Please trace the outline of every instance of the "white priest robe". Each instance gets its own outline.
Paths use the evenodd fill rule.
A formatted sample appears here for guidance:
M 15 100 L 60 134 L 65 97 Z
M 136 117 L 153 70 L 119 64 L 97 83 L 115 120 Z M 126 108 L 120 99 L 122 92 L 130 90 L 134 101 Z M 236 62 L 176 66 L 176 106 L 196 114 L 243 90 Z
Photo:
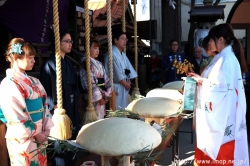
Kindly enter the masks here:
M 129 91 L 126 90 L 125 87 L 120 84 L 119 85 L 119 81 L 123 80 L 127 81 L 131 79 L 133 79 L 137 77 L 137 73 L 136 72 L 129 61 L 125 53 L 119 51 L 117 47 L 113 45 L 112 47 L 113 67 L 113 76 L 114 90 L 116 93 L 116 109 L 124 109 L 129 103 L 128 99 L 128 95 Z M 110 75 L 109 70 L 109 65 L 108 52 L 105 56 L 104 61 L 104 66 L 107 74 Z M 128 75 L 125 74 L 125 69 L 126 69 L 130 70 L 130 74 Z
M 203 81 L 202 85 L 197 86 L 197 90 L 196 117 L 196 123 L 197 147 L 215 161 L 216 160 L 220 147 L 224 144 L 231 141 L 235 141 L 234 158 L 234 165 L 240 164 L 242 166 L 247 166 L 249 165 L 246 123 L 246 102 L 242 78 L 240 66 L 231 46 L 228 46 L 215 56 L 211 62 L 202 73 Z

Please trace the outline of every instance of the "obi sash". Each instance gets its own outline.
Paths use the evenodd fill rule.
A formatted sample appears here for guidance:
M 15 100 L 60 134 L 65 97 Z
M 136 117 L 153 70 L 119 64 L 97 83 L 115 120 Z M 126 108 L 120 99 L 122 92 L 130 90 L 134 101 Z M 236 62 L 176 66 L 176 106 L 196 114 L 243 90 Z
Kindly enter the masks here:
M 100 88 L 105 91 L 106 91 L 106 88 L 104 84 L 105 83 L 104 78 L 97 78 L 98 80 L 98 84 L 103 84 L 98 87 Z
M 4 116 L 1 108 L 0 109 L 0 119 L 3 123 L 7 123 L 7 122 Z
M 26 104 L 28 113 L 29 113 L 32 120 L 34 122 L 38 121 L 43 118 L 43 110 L 44 112 L 43 102 L 42 98 L 38 98 L 36 99 L 25 99 Z
M 35 122 L 43 118 L 43 112 L 44 110 L 42 98 L 38 98 L 36 99 L 31 99 L 33 100 L 27 99 L 25 99 L 26 104 L 27 108 L 28 111 L 30 115 L 33 122 Z M 0 119 L 3 123 L 7 123 L 7 121 L 4 116 L 1 107 L 0 110 Z

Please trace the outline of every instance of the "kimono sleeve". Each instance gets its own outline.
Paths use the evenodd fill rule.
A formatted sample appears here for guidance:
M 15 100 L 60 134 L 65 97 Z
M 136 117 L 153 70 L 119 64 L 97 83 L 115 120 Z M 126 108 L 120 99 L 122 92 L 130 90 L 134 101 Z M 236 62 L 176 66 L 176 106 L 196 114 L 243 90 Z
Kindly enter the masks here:
M 83 88 L 86 92 L 88 88 L 87 79 L 87 74 L 85 70 L 84 69 L 80 69 L 80 80 L 82 88 Z
M 120 81 L 125 79 L 125 77 L 123 71 L 122 71 L 120 66 L 119 65 L 118 59 L 114 56 L 116 55 L 113 55 L 113 75 L 114 83 L 116 83 L 120 82 Z
M 204 77 L 203 81 L 202 86 L 198 87 L 198 102 L 196 112 L 196 116 L 197 142 L 197 147 L 213 159 L 216 160 L 220 148 L 223 143 L 223 139 L 231 140 L 234 138 L 225 138 L 226 130 L 231 124 L 228 123 L 230 118 L 234 119 L 234 113 L 236 113 L 238 102 L 237 92 L 237 88 L 236 83 L 241 76 L 240 68 L 235 56 L 232 56 L 228 55 L 226 56 L 222 56 L 214 63 L 210 66 L 208 66 L 204 72 L 205 79 Z
M 49 130 L 50 129 L 54 126 L 53 122 L 51 118 L 52 116 L 48 108 L 47 95 L 45 90 L 39 80 L 38 79 L 39 85 L 39 87 L 43 93 L 42 102 L 43 100 L 43 106 L 45 111 L 44 112 L 43 121 L 42 126 L 43 124 L 43 131 Z
M 17 140 L 22 144 L 29 144 L 31 138 L 42 131 L 42 128 L 39 128 L 31 119 L 27 111 L 27 110 L 24 98 L 21 93 L 13 82 L 5 79 L 2 83 L 0 89 L 0 102 L 1 108 L 5 117 L 7 121 L 8 130 L 7 131 L 6 138 L 12 138 Z
M 130 70 L 129 79 L 133 79 L 137 77 L 138 76 L 135 70 L 128 59 L 125 54 L 123 54 L 125 61 L 127 69 L 129 69 Z
M 110 79 L 107 74 L 104 68 L 104 66 L 102 66 L 102 68 L 104 72 L 104 78 L 106 91 L 104 91 L 104 93 L 106 97 L 110 97 L 111 93 L 111 88 Z
M 92 89 L 92 102 L 95 102 L 101 99 L 102 97 L 102 95 L 95 82 L 95 77 L 91 68 L 91 73 L 90 77 L 91 75 Z M 81 82 L 83 89 L 87 91 L 88 89 L 87 74 L 87 72 L 83 69 L 81 69 L 80 72 L 80 76 Z
M 230 65 L 226 62 L 222 62 L 215 66 L 214 66 L 212 71 L 208 74 L 208 78 L 203 81 L 202 89 L 203 95 L 203 99 L 205 106 L 206 115 L 208 124 L 213 130 L 217 131 L 219 130 L 224 131 L 227 121 L 227 117 L 229 116 L 230 112 L 229 110 L 233 108 L 233 106 L 237 107 L 236 106 L 236 103 L 233 105 L 232 101 L 236 101 L 235 96 L 235 91 L 233 86 L 233 82 L 234 72 L 230 69 Z M 221 118 L 221 117 L 225 117 L 226 118 Z
M 123 71 L 121 71 L 118 60 L 116 57 L 115 52 L 114 54 L 114 49 L 113 52 L 113 79 L 114 83 L 118 83 L 120 81 L 125 79 L 125 77 L 123 73 Z M 108 52 L 105 56 L 104 61 L 104 65 L 106 72 L 108 75 L 109 77 L 110 73 L 109 69 L 109 65 Z
M 39 78 L 41 83 L 43 86 L 46 92 L 47 96 L 48 108 L 49 110 L 53 110 L 54 108 L 55 102 L 56 104 L 56 99 L 54 99 L 53 94 L 52 80 L 50 79 L 52 79 L 51 75 L 52 70 L 53 70 L 49 64 L 49 62 L 45 62 L 47 63 L 43 64 L 40 70 L 40 78 Z M 56 82 L 56 80 L 53 81 Z

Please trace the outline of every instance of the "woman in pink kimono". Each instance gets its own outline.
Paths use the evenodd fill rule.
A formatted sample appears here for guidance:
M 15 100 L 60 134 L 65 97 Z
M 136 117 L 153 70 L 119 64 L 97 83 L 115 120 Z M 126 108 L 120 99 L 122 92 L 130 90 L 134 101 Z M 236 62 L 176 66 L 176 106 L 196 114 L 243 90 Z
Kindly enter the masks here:
M 20 38 L 13 38 L 10 42 L 6 51 L 6 60 L 11 63 L 11 68 L 6 70 L 6 76 L 2 81 L 0 87 L 0 112 L 2 120 L 6 123 L 7 127 L 6 139 L 10 160 L 12 166 L 47 166 L 46 147 L 41 144 L 46 143 L 50 130 L 53 125 L 47 106 L 46 98 L 46 92 L 38 79 L 27 75 L 25 71 L 32 70 L 35 62 L 34 57 L 36 53 L 34 47 Z
M 193 73 L 187 74 L 197 81 L 197 100 L 195 114 L 195 121 L 197 141 L 197 147 L 195 153 L 195 159 L 194 164 L 198 166 L 213 165 L 224 165 L 231 166 L 235 165 L 248 166 L 249 162 L 246 123 L 246 103 L 243 83 L 242 78 L 242 73 L 246 73 L 247 69 L 246 61 L 244 56 L 240 42 L 236 38 L 230 24 L 220 24 L 211 29 L 208 36 L 210 37 L 209 45 L 211 46 L 212 51 L 218 51 L 208 66 L 206 67 L 201 76 Z
M 94 58 L 97 58 L 99 54 L 99 49 L 100 45 L 98 41 L 94 39 L 91 39 L 90 44 L 90 66 L 91 72 L 92 92 L 92 100 L 98 119 L 103 119 L 105 115 L 105 105 L 107 100 L 111 95 L 111 87 L 109 79 L 105 71 L 103 64 L 99 61 Z M 81 68 L 80 73 L 81 84 L 84 90 L 87 92 L 88 88 L 87 80 L 86 65 L 86 57 L 82 57 L 83 68 Z M 84 94 L 85 100 L 89 99 L 88 98 L 87 93 Z

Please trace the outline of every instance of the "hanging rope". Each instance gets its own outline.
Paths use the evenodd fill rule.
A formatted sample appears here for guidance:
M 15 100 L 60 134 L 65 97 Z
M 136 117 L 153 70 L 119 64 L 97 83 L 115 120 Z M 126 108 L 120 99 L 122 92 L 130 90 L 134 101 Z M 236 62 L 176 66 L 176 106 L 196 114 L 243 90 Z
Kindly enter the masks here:
M 125 34 L 126 32 L 126 18 L 125 20 L 126 16 L 125 18 L 126 8 L 126 0 L 122 0 L 122 30 Z M 124 52 L 126 55 L 126 48 L 125 46 Z
M 113 66 L 112 51 L 112 35 L 111 14 L 111 2 L 110 0 L 106 0 L 107 6 L 107 27 L 108 43 L 108 48 L 109 64 L 109 74 L 111 75 L 109 75 L 111 86 L 112 91 L 114 90 L 113 83 Z
M 85 41 L 86 59 L 86 69 L 87 75 L 88 93 L 88 106 L 87 106 L 83 121 L 83 124 L 86 124 L 97 120 L 97 116 L 94 108 L 92 102 L 92 85 L 91 78 L 90 61 L 90 24 L 89 15 L 88 0 L 84 0 L 84 8 L 85 26 Z
M 138 74 L 138 54 L 137 39 L 137 22 L 136 18 L 137 20 L 136 13 L 136 0 L 134 0 L 134 43 L 135 59 L 135 69 Z M 135 87 L 138 88 L 138 77 L 136 77 L 135 82 Z
M 60 46 L 60 42 L 59 27 L 59 23 L 58 8 L 58 4 L 59 3 L 55 2 L 59 0 L 53 0 L 53 7 L 54 25 L 53 30 L 54 28 L 55 45 L 56 61 L 56 70 L 57 78 L 56 76 L 57 88 L 57 106 L 60 110 L 61 109 L 63 108 L 62 93 L 62 78 L 61 63 Z
M 111 110 L 115 110 L 116 108 L 116 95 L 114 91 L 113 82 L 113 66 L 112 49 L 112 33 L 111 16 L 111 2 L 110 0 L 106 0 L 107 16 L 107 27 L 108 43 L 108 53 L 109 63 L 108 61 L 109 65 L 109 75 L 112 92 L 112 95 L 110 101 L 109 100 L 109 105 L 111 109 Z
M 51 128 L 50 135 L 53 137 L 60 139 L 65 140 L 70 138 L 72 134 L 72 127 L 70 119 L 66 114 L 66 112 L 63 108 L 62 89 L 62 77 L 61 64 L 60 45 L 59 25 L 58 6 L 58 0 L 53 0 L 53 17 L 54 25 L 53 25 L 55 41 L 55 47 L 56 67 L 56 73 L 57 101 L 57 107 L 54 111 L 54 113 L 52 119 L 55 125 Z
M 138 54 L 137 39 L 137 25 L 136 10 L 136 0 L 134 0 L 134 5 L 133 3 L 134 9 L 134 44 L 135 60 L 135 70 L 138 74 Z M 135 97 L 135 94 L 140 94 L 138 84 L 138 77 L 136 77 L 135 80 L 135 87 L 132 92 L 132 97 Z

